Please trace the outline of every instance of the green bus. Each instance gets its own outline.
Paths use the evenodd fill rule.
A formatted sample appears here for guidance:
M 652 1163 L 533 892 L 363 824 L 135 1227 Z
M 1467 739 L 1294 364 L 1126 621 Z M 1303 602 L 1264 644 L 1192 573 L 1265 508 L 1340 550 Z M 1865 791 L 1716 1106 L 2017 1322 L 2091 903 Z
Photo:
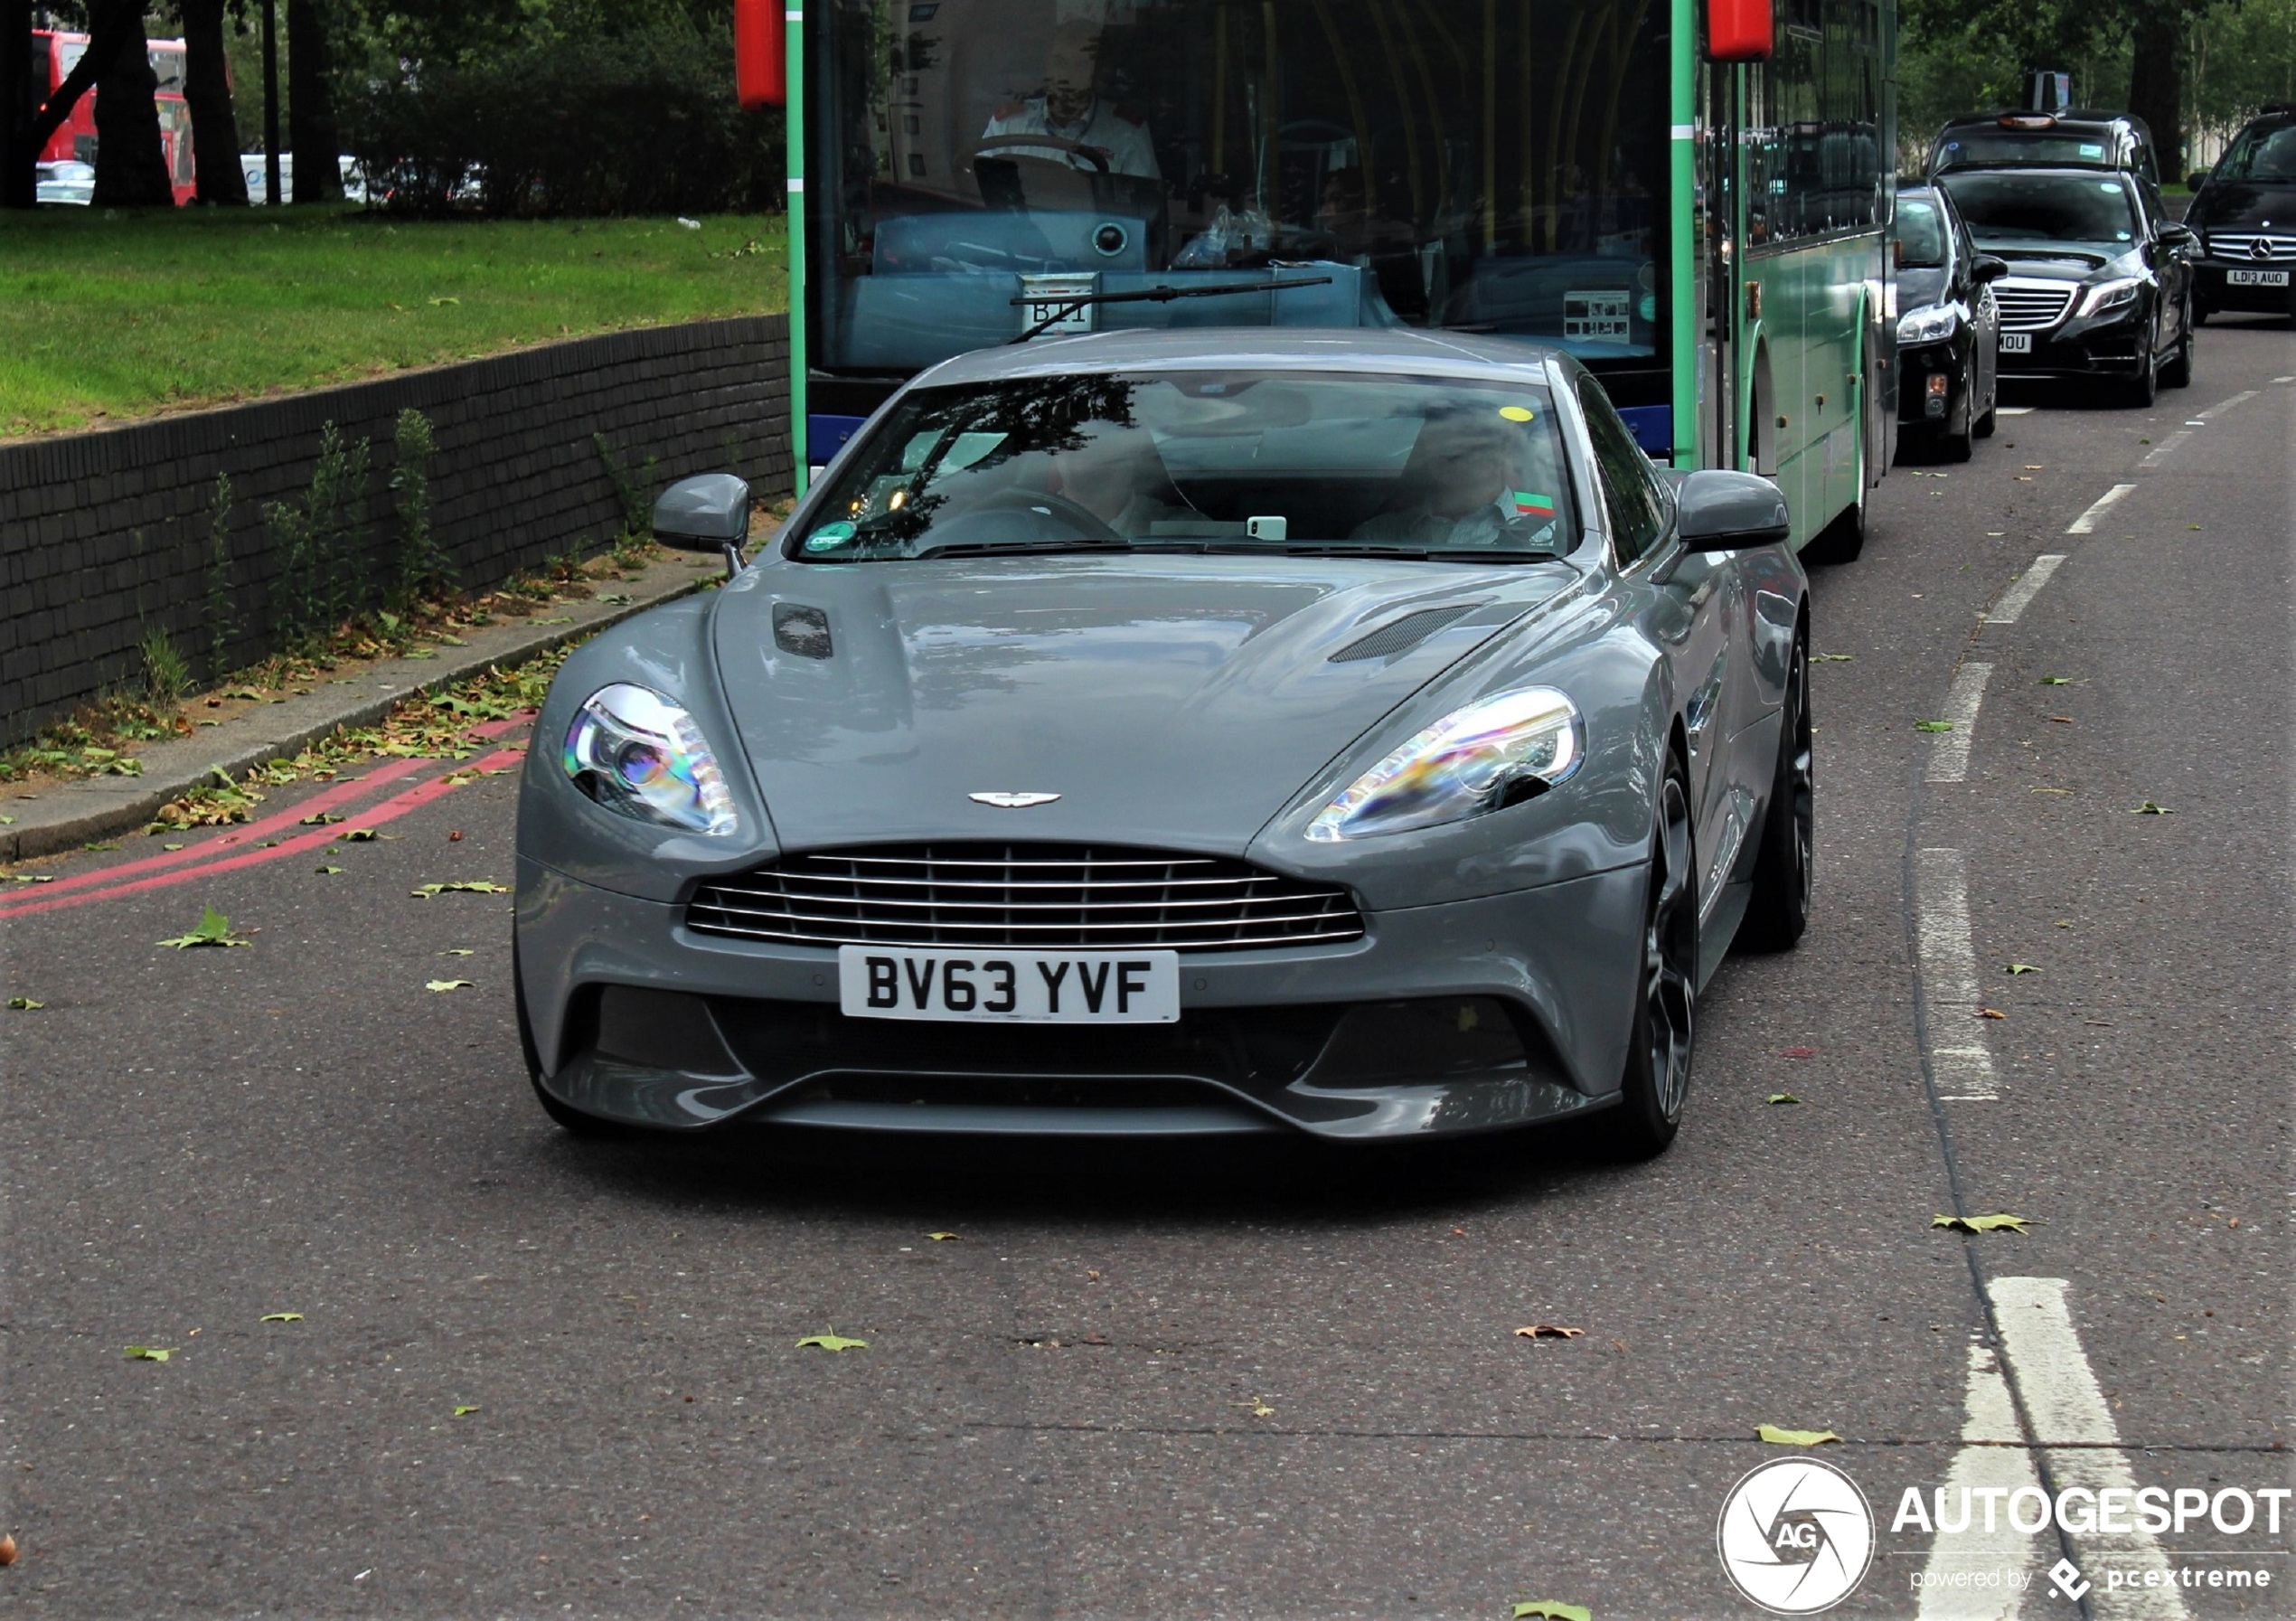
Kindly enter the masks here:
M 1893 1 L 1755 0 L 790 0 L 773 77 L 787 86 L 794 408 L 800 480 L 818 471 L 901 382 L 951 354 L 1044 333 L 1169 326 L 1414 326 L 1516 335 L 1567 350 L 1597 373 L 1643 446 L 1662 464 L 1751 467 L 1778 479 L 1791 500 L 1796 542 L 1847 558 L 1862 544 L 1866 490 L 1886 469 L 1895 405 Z

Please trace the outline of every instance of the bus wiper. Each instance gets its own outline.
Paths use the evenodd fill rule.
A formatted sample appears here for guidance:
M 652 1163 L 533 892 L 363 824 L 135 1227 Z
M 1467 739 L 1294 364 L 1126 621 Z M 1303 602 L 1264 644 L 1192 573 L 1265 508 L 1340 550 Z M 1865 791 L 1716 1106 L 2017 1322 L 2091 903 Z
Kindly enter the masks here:
M 1139 290 L 1083 294 L 1060 300 L 1055 312 L 1008 342 L 1008 345 L 1027 343 L 1080 309 L 1089 306 L 1124 303 L 1166 303 L 1179 299 L 1275 291 L 1330 284 L 1333 278 L 1329 276 L 1205 287 L 1181 287 L 1162 286 Z M 1022 297 L 1009 301 L 1014 306 L 1042 304 L 1045 300 Z

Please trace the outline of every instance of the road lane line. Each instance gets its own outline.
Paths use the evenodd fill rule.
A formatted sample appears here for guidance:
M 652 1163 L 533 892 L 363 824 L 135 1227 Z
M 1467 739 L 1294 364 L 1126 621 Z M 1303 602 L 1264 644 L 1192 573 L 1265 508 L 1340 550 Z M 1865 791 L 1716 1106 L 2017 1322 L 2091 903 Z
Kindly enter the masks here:
M 2196 413 L 2197 419 L 2205 422 L 2212 419 L 2216 416 L 2256 397 L 2256 391 L 2243 391 L 2213 406 Z
M 2137 487 L 2134 483 L 2121 483 L 2115 485 L 2070 524 L 2065 532 L 2073 534 L 2087 534 L 2093 532 L 2096 521 L 2108 510 Z
M 2018 1621 L 2027 1592 L 2044 1560 L 2039 1541 L 2009 1529 L 2003 1516 L 1989 1531 L 1981 1513 L 1971 1515 L 1966 1531 L 1936 1535 L 1924 1565 L 1917 1621 Z M 1981 1343 L 1968 1348 L 1962 1447 L 1954 1456 L 1942 1486 L 1943 1497 L 1930 1499 L 1936 1516 L 1957 1522 L 1963 1499 L 1993 1489 L 2005 1503 L 2009 1494 L 2042 1485 L 1994 1349 Z M 1958 1574 L 2000 1571 L 2000 1587 L 1953 1587 Z
M 224 872 L 325 849 L 341 837 L 341 830 L 330 826 L 287 839 L 267 848 L 251 849 L 236 855 L 171 872 L 156 873 L 130 882 L 51 899 L 43 895 L 0 912 L 0 918 L 13 919 L 201 881 Z M 516 748 L 503 750 L 432 778 L 361 813 L 359 824 L 363 827 L 381 825 L 445 796 L 461 784 L 454 780 L 464 771 L 484 772 L 507 770 L 523 761 L 524 749 Z
M 1936 1040 L 1944 1032 L 1932 1029 L 1930 1049 L 1932 1076 L 1942 1101 L 1993 1101 L 1998 1096 L 1997 1078 L 1990 1054 L 1973 1024 L 1981 1004 L 1968 903 L 1964 854 L 1958 849 L 1927 848 L 1917 851 L 1915 873 L 1918 964 L 1926 1010 L 1939 1023 L 1971 1020 L 1966 1038 L 1950 1046 Z
M 1932 750 L 1925 780 L 1931 783 L 1959 783 L 1966 779 L 1974 732 L 1985 689 L 1993 667 L 1990 663 L 1965 663 L 1956 674 L 1946 700 L 1944 719 L 1952 725 L 1952 730 L 1932 734 Z
M 2170 434 L 2141 458 L 2139 464 L 2140 470 L 2156 467 L 2192 436 L 2190 429 L 2179 429 Z
M 1997 601 L 1983 621 L 1989 624 L 2013 624 L 2057 569 L 2067 560 L 2065 554 L 2041 554 Z
M 1987 1281 L 2009 1377 L 2059 1493 L 2069 1487 L 2132 1493 L 2139 1484 L 2122 1447 L 2115 1423 L 2068 1312 L 2065 1278 L 2006 1277 Z M 2123 1533 L 2067 1532 L 2084 1570 L 2106 1562 L 2124 1569 L 2159 1570 L 2170 1581 L 2169 1565 L 2152 1535 L 2138 1528 Z M 2090 1597 L 2093 1612 L 2102 1617 L 2129 1617 L 2135 1621 L 2185 1621 L 2189 1614 L 2173 1586 L 2109 1590 L 2101 1579 Z

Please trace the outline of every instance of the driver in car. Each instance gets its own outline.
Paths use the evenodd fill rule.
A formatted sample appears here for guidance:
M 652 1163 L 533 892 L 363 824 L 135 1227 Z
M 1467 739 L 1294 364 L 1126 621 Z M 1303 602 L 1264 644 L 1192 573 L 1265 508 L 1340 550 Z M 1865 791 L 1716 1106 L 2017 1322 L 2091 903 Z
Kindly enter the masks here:
M 1543 452 L 1546 442 L 1495 410 L 1459 410 L 1429 417 L 1420 430 L 1393 495 L 1384 508 L 1352 531 L 1351 540 L 1414 545 L 1432 549 L 1528 550 L 1549 544 L 1556 516 L 1551 492 L 1560 487 L 1560 471 Z
M 1109 173 L 1155 180 L 1161 176 L 1146 127 L 1124 118 L 1096 93 L 1094 84 L 1100 34 L 1092 26 L 1070 23 L 1054 29 L 1047 47 L 1044 90 L 1038 95 L 998 108 L 984 127 L 983 138 L 1045 134 L 1091 150 L 1106 162 Z M 1040 150 L 1020 146 L 1000 150 L 1060 163 L 1070 162 L 1070 152 L 1050 145 Z

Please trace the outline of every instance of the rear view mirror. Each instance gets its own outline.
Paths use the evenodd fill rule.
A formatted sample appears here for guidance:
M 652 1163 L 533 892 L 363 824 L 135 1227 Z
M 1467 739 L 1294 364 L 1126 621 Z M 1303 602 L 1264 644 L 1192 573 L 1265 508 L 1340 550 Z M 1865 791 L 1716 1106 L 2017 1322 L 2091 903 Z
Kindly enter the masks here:
M 655 540 L 674 549 L 715 552 L 740 543 L 748 535 L 751 495 L 747 482 L 730 474 L 716 473 L 685 478 L 670 486 L 655 502 L 651 523 Z
M 1784 542 L 1790 536 L 1788 503 L 1774 482 L 1757 475 L 1734 470 L 1701 469 L 1689 473 L 1677 487 L 1677 532 L 1686 549 L 1696 551 L 1727 551 Z
M 2008 274 L 2009 268 L 2006 260 L 1994 255 L 1980 253 L 1973 258 L 1971 263 L 1971 278 L 1973 282 L 1982 284 L 1995 280 Z
M 2162 245 L 2171 248 L 2179 248 L 2189 245 L 2197 240 L 2194 232 L 2190 228 L 2179 223 L 2165 223 L 2160 228 L 2159 240 Z
M 2187 178 L 2187 190 L 2197 193 L 2208 181 L 2210 172 L 2192 172 Z

